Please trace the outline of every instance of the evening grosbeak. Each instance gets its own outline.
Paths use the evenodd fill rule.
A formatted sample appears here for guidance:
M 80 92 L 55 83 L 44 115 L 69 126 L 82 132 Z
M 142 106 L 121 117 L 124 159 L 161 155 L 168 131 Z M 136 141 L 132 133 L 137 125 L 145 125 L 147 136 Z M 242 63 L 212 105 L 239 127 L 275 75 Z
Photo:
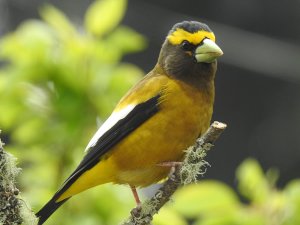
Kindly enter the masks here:
M 224 53 L 215 42 L 215 36 L 209 27 L 205 24 L 193 21 L 185 21 L 175 24 L 168 34 L 163 44 L 155 67 L 121 99 L 110 116 L 97 131 L 86 147 L 86 153 L 82 160 L 74 171 L 66 180 L 52 198 L 37 214 L 39 218 L 39 224 L 43 224 L 48 217 L 59 207 L 74 195 L 95 186 L 106 183 L 127 184 L 132 188 L 137 204 L 139 201 L 135 187 L 144 187 L 160 181 L 168 175 L 170 168 L 160 165 L 166 162 L 177 162 L 182 161 L 185 149 L 192 145 L 198 137 L 206 131 L 209 126 L 213 111 L 214 95 L 214 80 L 217 67 L 216 59 Z

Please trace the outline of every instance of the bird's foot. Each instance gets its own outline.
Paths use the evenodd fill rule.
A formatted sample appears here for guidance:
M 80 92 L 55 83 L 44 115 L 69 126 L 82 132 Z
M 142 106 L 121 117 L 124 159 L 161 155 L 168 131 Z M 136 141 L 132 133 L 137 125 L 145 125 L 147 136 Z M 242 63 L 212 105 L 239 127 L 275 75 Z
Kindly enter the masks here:
M 171 167 L 181 166 L 182 164 L 182 162 L 163 162 L 156 164 L 159 166 L 166 167 L 170 167 L 173 168 Z
M 175 179 L 174 174 L 174 173 L 176 169 L 176 167 L 182 166 L 182 162 L 164 162 L 156 164 L 159 166 L 166 167 L 170 167 L 170 171 L 168 177 L 172 180 L 174 180 Z

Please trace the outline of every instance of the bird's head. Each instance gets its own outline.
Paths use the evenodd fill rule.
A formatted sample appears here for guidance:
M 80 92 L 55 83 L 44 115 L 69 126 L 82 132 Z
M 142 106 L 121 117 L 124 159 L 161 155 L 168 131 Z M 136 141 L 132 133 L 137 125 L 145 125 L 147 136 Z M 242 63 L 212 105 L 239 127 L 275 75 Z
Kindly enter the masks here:
M 216 59 L 222 55 L 223 53 L 219 46 L 215 42 L 215 35 L 206 24 L 194 21 L 185 21 L 180 23 L 175 24 L 167 36 L 161 50 L 158 62 L 167 74 L 178 77 L 190 75 L 198 75 L 205 74 L 205 71 L 215 73 Z

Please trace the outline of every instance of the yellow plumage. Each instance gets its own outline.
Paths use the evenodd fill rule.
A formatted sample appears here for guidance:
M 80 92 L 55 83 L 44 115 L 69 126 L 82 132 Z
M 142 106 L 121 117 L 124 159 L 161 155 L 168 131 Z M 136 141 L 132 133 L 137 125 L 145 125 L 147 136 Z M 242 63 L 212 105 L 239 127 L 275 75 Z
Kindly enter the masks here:
M 74 183 L 71 186 L 57 201 L 63 200 L 91 187 L 110 182 L 121 184 L 129 184 L 135 186 L 147 186 L 157 182 L 166 177 L 169 171 L 169 168 L 158 166 L 159 163 L 181 161 L 183 154 L 183 150 L 192 145 L 197 137 L 207 129 L 211 119 L 213 109 L 214 91 L 212 88 L 208 93 L 186 84 L 179 80 L 173 79 L 156 71 L 157 75 L 153 76 L 149 75 L 123 98 L 117 106 L 116 111 L 129 104 L 136 104 L 136 101 L 142 102 L 159 93 L 162 94 L 159 104 L 161 111 L 149 119 L 126 138 L 110 150 L 109 154 L 105 157 L 94 167 L 86 172 Z M 213 87 L 213 81 L 211 81 L 211 87 Z M 135 97 L 140 95 L 140 99 Z

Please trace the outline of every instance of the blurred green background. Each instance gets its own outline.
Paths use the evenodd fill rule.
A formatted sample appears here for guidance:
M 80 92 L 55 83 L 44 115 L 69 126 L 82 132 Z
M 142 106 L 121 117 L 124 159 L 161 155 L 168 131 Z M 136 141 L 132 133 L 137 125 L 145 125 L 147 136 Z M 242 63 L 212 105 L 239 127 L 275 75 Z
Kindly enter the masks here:
M 39 11 L 40 19 L 25 20 L 13 31 L 0 38 L 0 58 L 1 62 L 0 73 L 0 129 L 4 131 L 9 143 L 5 148 L 18 158 L 19 165 L 23 170 L 18 182 L 22 195 L 35 211 L 43 206 L 75 167 L 83 155 L 83 150 L 96 129 L 104 121 L 123 94 L 145 74 L 139 67 L 123 60 L 130 54 L 145 50 L 148 42 L 146 38 L 131 28 L 120 23 L 126 13 L 128 1 L 123 0 L 99 0 L 91 3 L 84 15 L 82 24 L 78 26 L 69 19 L 64 12 L 49 4 L 42 6 Z M 255 159 L 247 159 L 237 168 L 236 175 L 237 188 L 233 189 L 221 181 L 207 180 L 183 188 L 176 193 L 171 203 L 164 207 L 154 220 L 154 225 L 225 225 L 229 224 L 254 225 L 293 225 L 300 224 L 300 180 L 291 180 L 280 189 L 275 186 L 279 176 L 275 169 L 264 171 Z M 111 225 L 118 224 L 128 216 L 131 209 L 135 204 L 129 188 L 124 186 L 115 186 L 108 184 L 90 190 L 71 199 L 50 218 L 47 224 L 79 225 Z M 167 33 L 158 34 L 163 37 Z

